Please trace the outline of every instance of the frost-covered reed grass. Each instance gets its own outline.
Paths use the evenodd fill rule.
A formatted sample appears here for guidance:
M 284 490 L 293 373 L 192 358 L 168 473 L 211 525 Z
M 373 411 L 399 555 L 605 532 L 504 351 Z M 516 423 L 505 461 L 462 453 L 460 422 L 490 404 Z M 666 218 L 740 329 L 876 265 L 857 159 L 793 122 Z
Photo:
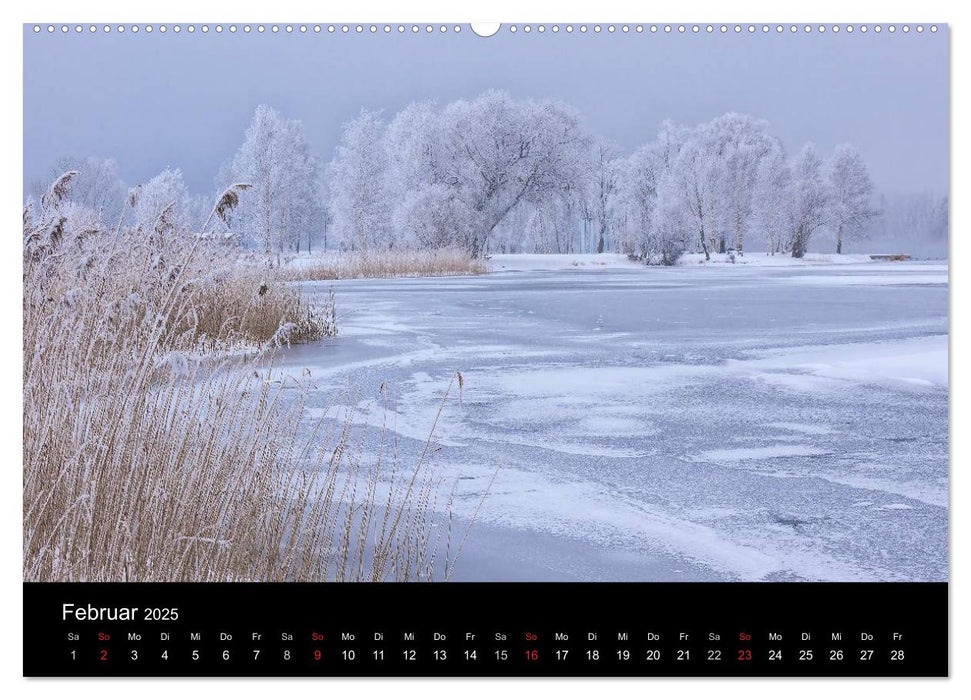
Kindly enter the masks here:
M 69 174 L 58 180 L 37 209 L 24 211 L 23 383 L 24 505 L 23 575 L 29 581 L 202 581 L 371 580 L 428 578 L 435 565 L 432 519 L 433 491 L 422 461 L 409 470 L 400 469 L 386 441 L 367 464 L 350 448 L 351 419 L 306 424 L 300 383 L 273 372 L 271 357 L 222 352 L 239 348 L 259 349 L 334 333 L 332 308 L 310 309 L 278 273 L 225 262 L 232 253 L 204 239 L 163 230 L 74 230 L 59 212 L 58 203 L 71 179 Z
M 284 269 L 290 279 L 302 281 L 311 281 L 362 278 L 435 277 L 485 274 L 489 269 L 484 262 L 473 258 L 465 251 L 457 249 L 432 249 L 428 250 L 398 250 L 343 253 L 339 256 L 292 260 Z

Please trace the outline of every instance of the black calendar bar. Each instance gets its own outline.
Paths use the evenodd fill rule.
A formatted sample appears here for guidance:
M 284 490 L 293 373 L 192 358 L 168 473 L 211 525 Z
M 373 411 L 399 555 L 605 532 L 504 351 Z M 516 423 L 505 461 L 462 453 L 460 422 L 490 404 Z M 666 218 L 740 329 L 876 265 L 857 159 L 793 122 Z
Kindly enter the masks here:
M 24 589 L 24 675 L 29 676 L 798 676 L 946 676 L 948 672 L 948 600 L 946 583 L 702 583 L 490 584 L 458 583 L 370 584 L 25 584 Z

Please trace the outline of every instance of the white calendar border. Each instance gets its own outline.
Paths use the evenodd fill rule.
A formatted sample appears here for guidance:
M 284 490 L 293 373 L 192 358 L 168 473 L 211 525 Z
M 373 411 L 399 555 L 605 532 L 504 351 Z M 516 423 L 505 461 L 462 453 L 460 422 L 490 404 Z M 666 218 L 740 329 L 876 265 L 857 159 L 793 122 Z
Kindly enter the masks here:
M 493 698 L 496 694 L 536 697 L 554 693 L 561 698 L 671 696 L 732 698 L 815 699 L 821 694 L 911 699 L 915 695 L 968 695 L 971 652 L 969 613 L 971 607 L 967 550 L 969 514 L 962 506 L 971 499 L 963 472 L 971 457 L 966 434 L 953 427 L 969 425 L 967 372 L 956 362 L 950 371 L 952 447 L 951 460 L 951 681 L 895 680 L 683 680 L 566 679 L 562 681 L 520 680 L 301 680 L 297 679 L 151 682 L 126 680 L 94 681 L 23 680 L 20 622 L 22 618 L 21 519 L 21 400 L 18 373 L 12 387 L 5 387 L 0 408 L 3 452 L 2 527 L 3 576 L 0 614 L 5 621 L 0 647 L 5 683 L 16 696 L 70 699 L 79 697 L 169 699 L 172 694 L 193 697 L 219 692 L 239 699 L 340 694 L 376 696 Z M 282 0 L 272 3 L 244 1 L 203 3 L 187 0 L 148 3 L 48 0 L 42 3 L 4 7 L 0 49 L 4 85 L 2 115 L 3 168 L 2 173 L 3 212 L 7 227 L 0 256 L 0 302 L 7 327 L 18 327 L 21 289 L 19 241 L 15 228 L 22 203 L 22 23 L 91 20 L 136 23 L 167 21 L 194 22 L 231 21 L 328 22 L 477 21 L 508 19 L 521 23 L 637 22 L 664 23 L 754 22 L 899 23 L 951 23 L 952 61 L 952 124 L 971 124 L 968 102 L 971 46 L 971 21 L 957 2 L 884 0 L 878 4 L 852 6 L 845 0 L 817 0 L 801 4 L 746 0 L 729 3 L 712 0 L 658 5 L 617 0 L 534 2 L 519 0 L 470 1 L 418 0 L 409 3 L 387 0 L 330 5 Z M 952 357 L 968 348 L 969 275 L 950 275 Z M 965 270 L 971 247 L 962 226 L 964 201 L 951 196 L 951 264 Z M 952 127 L 952 193 L 966 192 L 969 175 L 968 135 Z M 14 367 L 22 344 L 10 338 L 0 349 L 2 365 Z

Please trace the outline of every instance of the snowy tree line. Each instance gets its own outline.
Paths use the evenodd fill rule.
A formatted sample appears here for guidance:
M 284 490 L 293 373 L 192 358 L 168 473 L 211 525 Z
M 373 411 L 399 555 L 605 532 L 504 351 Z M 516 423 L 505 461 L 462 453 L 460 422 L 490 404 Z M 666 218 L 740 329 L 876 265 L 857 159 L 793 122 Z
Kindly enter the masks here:
M 694 128 L 662 123 L 655 139 L 624 158 L 616 147 L 587 133 L 578 112 L 555 101 L 517 101 L 504 92 L 490 91 L 470 101 L 461 100 L 439 108 L 430 103 L 414 103 L 385 123 L 380 113 L 364 112 L 347 124 L 333 161 L 327 166 L 328 198 L 335 240 L 345 247 L 359 250 L 459 246 L 475 257 L 490 252 L 598 252 L 617 250 L 650 263 L 673 264 L 685 251 L 745 254 L 746 240 L 757 239 L 768 253 L 802 257 L 820 231 L 828 231 L 839 254 L 847 241 L 858 241 L 872 231 L 881 211 L 874 205 L 873 186 L 863 155 L 851 145 L 839 145 L 826 161 L 811 143 L 790 156 L 763 120 L 731 112 Z
M 91 157 L 83 158 L 64 156 L 51 165 L 48 176 L 31 184 L 27 199 L 39 201 L 51 183 L 64 173 L 73 171 L 77 173 L 61 207 L 68 228 L 89 229 L 124 226 L 149 231 L 157 229 L 159 224 L 174 230 L 199 233 L 207 220 L 215 224 L 221 237 L 270 254 L 308 249 L 328 217 L 323 205 L 320 160 L 312 151 L 300 121 L 287 119 L 270 107 L 261 104 L 256 111 L 240 148 L 221 168 L 212 194 L 192 194 L 186 186 L 181 169 L 167 168 L 146 182 L 130 187 L 123 183 L 114 160 Z M 213 206 L 227 189 L 237 183 L 249 185 L 236 208 L 228 212 L 224 220 L 210 218 Z
M 866 163 L 857 148 L 844 144 L 825 157 L 810 143 L 790 155 L 763 120 L 733 112 L 693 127 L 664 122 L 652 140 L 625 157 L 616 146 L 590 134 L 577 110 L 557 100 L 517 100 L 502 91 L 489 91 L 475 98 L 442 105 L 417 101 L 387 120 L 382 113 L 365 111 L 345 124 L 332 160 L 325 165 L 314 152 L 301 123 L 265 105 L 258 107 L 237 151 L 222 167 L 215 183 L 217 193 L 236 182 L 250 185 L 231 218 L 221 223 L 223 237 L 271 255 L 324 248 L 367 251 L 461 248 L 475 259 L 493 252 L 622 252 L 651 264 L 673 264 L 686 252 L 743 254 L 752 248 L 801 258 L 824 232 L 836 253 L 849 242 L 877 236 L 899 243 L 943 239 L 946 255 L 947 199 L 876 197 Z M 119 221 L 148 229 L 163 220 L 178 229 L 198 230 L 217 195 L 190 194 L 178 169 L 168 169 L 134 189 L 123 186 L 113 160 L 64 158 L 51 168 L 52 177 L 71 169 L 81 173 L 71 194 L 71 225 L 91 227 Z

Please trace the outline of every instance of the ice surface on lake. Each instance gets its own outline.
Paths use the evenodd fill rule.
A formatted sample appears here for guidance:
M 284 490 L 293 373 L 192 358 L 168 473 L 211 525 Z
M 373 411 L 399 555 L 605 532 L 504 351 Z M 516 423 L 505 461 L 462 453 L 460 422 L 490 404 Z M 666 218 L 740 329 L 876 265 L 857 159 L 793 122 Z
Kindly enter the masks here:
M 385 419 L 397 434 L 402 465 L 414 464 L 435 421 L 444 391 L 457 370 L 464 376 L 461 400 L 455 385 L 433 434 L 441 448 L 431 456 L 447 493 L 456 488 L 454 511 L 460 521 L 471 516 L 484 489 L 494 480 L 458 566 L 455 578 L 479 580 L 944 580 L 947 576 L 947 266 L 939 263 L 878 263 L 787 265 L 684 265 L 674 268 L 647 268 L 610 257 L 607 265 L 550 263 L 529 255 L 488 276 L 463 278 L 341 281 L 335 285 L 341 337 L 288 351 L 284 364 L 295 373 L 307 367 L 321 391 L 310 398 L 319 411 L 339 403 L 357 408 L 356 422 L 379 426 Z M 389 413 L 384 414 L 381 383 L 390 387 Z M 326 294 L 331 282 L 307 286 Z

